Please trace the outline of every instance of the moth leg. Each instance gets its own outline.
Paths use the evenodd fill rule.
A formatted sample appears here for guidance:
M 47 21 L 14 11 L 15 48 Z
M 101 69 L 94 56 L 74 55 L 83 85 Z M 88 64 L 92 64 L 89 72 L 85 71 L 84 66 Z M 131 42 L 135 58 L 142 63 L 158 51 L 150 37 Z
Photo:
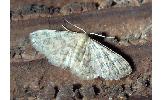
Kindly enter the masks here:
M 114 35 L 114 37 L 112 36 L 108 36 L 104 38 L 104 41 L 108 42 L 117 43 L 119 42 L 118 37 L 117 39 Z

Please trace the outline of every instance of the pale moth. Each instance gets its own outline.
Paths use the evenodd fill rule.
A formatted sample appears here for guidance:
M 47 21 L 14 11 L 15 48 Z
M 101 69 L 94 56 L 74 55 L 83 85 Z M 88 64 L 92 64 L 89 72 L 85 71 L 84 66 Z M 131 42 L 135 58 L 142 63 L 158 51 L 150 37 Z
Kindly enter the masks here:
M 72 73 L 76 75 L 80 78 L 84 80 L 90 80 L 99 77 L 103 78 L 106 80 L 119 80 L 119 79 L 124 77 L 132 72 L 131 66 L 129 64 L 124 58 L 107 47 L 104 46 L 92 39 L 86 34 L 82 33 L 72 32 L 68 30 L 64 27 L 67 31 L 62 31 L 50 30 L 46 29 L 44 30 L 40 30 L 30 33 L 30 38 L 32 45 L 36 50 L 45 55 L 48 60 L 52 65 L 60 67 L 64 69 L 69 69 Z M 72 25 L 82 30 L 86 33 L 84 30 L 80 28 L 75 25 Z M 90 34 L 94 34 L 95 36 L 95 33 L 88 33 Z M 71 24 L 71 23 L 67 21 L 67 22 Z

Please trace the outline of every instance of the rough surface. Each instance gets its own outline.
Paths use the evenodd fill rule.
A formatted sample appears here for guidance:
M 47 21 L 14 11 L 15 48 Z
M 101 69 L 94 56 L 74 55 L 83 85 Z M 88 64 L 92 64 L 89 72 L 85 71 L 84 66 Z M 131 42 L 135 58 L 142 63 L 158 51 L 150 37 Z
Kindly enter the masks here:
M 39 0 L 28 0 L 28 2 L 24 0 L 12 0 L 11 3 L 11 72 L 11 100 L 80 100 L 105 100 L 109 99 L 118 100 L 151 100 L 152 84 L 151 64 L 152 60 L 151 50 L 152 46 L 151 33 L 151 0 L 131 0 L 135 3 L 128 2 L 124 2 L 124 5 L 119 3 L 119 1 L 129 1 L 127 0 L 113 0 L 112 4 L 106 0 L 78 0 L 81 2 L 75 3 L 73 2 L 77 0 L 55 0 L 51 1 Z M 106 35 L 111 36 L 115 36 L 115 39 L 110 40 L 109 38 L 103 40 L 103 38 L 93 37 L 95 39 L 99 41 L 110 48 L 114 51 L 123 56 L 131 65 L 133 69 L 132 74 L 120 80 L 114 81 L 107 81 L 103 79 L 97 78 L 93 80 L 81 80 L 76 76 L 72 74 L 67 70 L 63 70 L 50 64 L 45 57 L 34 49 L 31 45 L 28 37 L 29 33 L 39 29 L 46 29 L 44 28 L 59 30 L 65 30 L 60 26 L 63 24 L 71 30 L 79 32 L 83 32 L 75 28 L 70 25 L 63 20 L 66 19 L 72 23 L 77 25 L 82 28 L 87 32 L 95 32 Z M 69 13 L 69 10 L 63 10 L 67 12 L 66 15 L 62 13 L 62 9 L 69 9 L 70 6 L 71 12 Z M 103 2 L 107 2 L 111 4 L 103 5 L 102 1 Z

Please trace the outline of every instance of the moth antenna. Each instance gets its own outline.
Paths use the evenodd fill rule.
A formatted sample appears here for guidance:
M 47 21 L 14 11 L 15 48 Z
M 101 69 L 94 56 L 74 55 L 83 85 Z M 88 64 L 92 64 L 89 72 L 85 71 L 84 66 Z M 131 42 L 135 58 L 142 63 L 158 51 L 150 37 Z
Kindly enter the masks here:
M 109 39 L 115 39 L 115 37 L 111 36 L 109 36 L 105 38 Z
M 67 29 L 63 24 L 62 26 L 66 31 L 70 31 L 71 30 Z
M 81 30 L 85 33 L 87 32 L 83 29 L 74 24 L 70 23 L 69 21 L 65 19 L 66 22 L 75 27 Z
M 88 33 L 94 35 L 105 38 L 106 36 L 101 35 L 96 33 Z

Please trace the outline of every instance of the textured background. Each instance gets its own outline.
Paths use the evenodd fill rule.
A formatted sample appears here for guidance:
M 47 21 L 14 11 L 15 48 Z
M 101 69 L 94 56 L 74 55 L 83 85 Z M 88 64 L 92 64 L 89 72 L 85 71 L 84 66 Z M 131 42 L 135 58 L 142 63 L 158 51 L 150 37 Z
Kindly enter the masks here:
M 152 84 L 151 77 L 152 77 L 151 73 L 152 55 L 151 24 L 152 26 L 151 17 L 152 11 L 151 0 L 133 0 L 128 2 L 128 0 L 59 0 L 11 0 L 11 13 L 10 11 L 11 19 L 11 79 L 11 100 L 56 100 L 54 99 L 61 100 L 105 100 L 109 99 L 118 100 L 123 100 L 127 99 L 132 100 L 151 100 Z M 49 63 L 45 57 L 37 52 L 32 47 L 29 41 L 28 36 L 30 32 L 35 31 L 39 29 L 47 29 L 64 30 L 60 25 L 65 25 L 69 29 L 73 31 L 81 32 L 81 31 L 73 27 L 63 20 L 66 19 L 72 23 L 82 28 L 87 32 L 93 32 L 106 34 L 108 36 L 115 36 L 117 40 L 108 41 L 95 38 L 110 48 L 114 51 L 121 55 L 129 62 L 133 69 L 133 73 L 128 76 L 117 81 L 113 81 L 105 80 L 99 78 L 92 80 L 87 81 L 81 80 L 76 76 L 71 74 L 68 70 L 64 70 L 54 66 Z

